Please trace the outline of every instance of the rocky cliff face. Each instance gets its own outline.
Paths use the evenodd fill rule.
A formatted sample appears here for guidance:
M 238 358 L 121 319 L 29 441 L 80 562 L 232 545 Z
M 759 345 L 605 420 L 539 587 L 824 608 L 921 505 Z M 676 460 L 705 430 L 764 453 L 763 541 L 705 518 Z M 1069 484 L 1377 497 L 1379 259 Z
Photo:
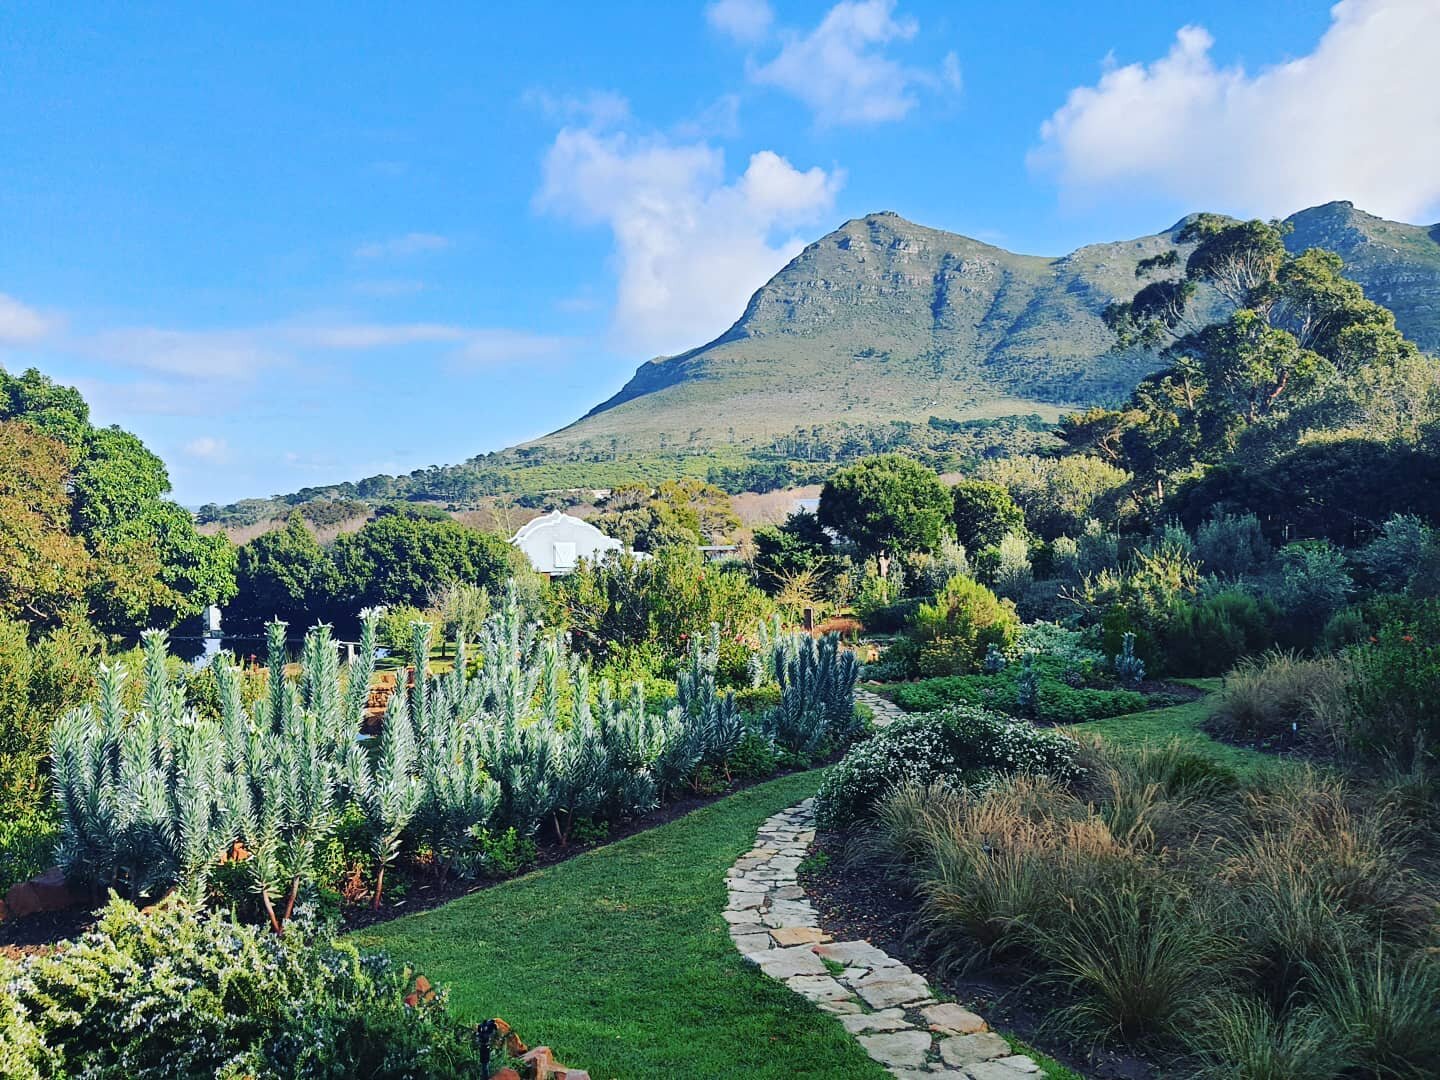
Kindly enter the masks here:
M 1150 237 L 1085 247 L 1058 259 L 1016 254 L 969 238 L 925 227 L 886 211 L 850 221 L 805 249 L 754 295 L 739 320 L 719 339 L 691 351 L 645 363 L 621 391 L 575 424 L 542 440 L 553 445 L 623 438 L 632 449 L 657 444 L 662 433 L 673 445 L 778 434 L 801 425 L 839 420 L 922 420 L 931 415 L 959 418 L 1031 412 L 1052 416 L 1068 408 L 1121 397 L 1159 362 L 1143 351 L 1117 353 L 1099 314 L 1109 302 L 1133 295 L 1135 262 L 1173 247 L 1182 222 Z M 1395 310 L 1401 329 L 1428 350 L 1440 352 L 1440 230 L 1385 221 L 1340 202 L 1296 213 L 1287 242 L 1294 251 L 1317 245 L 1336 250 L 1369 295 Z
M 1418 226 L 1389 221 L 1356 209 L 1350 202 L 1336 202 L 1298 212 L 1286 220 L 1293 227 L 1286 239 L 1287 248 L 1296 252 L 1315 246 L 1335 251 L 1345 260 L 1347 276 L 1361 284 L 1369 298 L 1393 310 L 1401 330 L 1427 352 L 1440 354 L 1440 225 Z

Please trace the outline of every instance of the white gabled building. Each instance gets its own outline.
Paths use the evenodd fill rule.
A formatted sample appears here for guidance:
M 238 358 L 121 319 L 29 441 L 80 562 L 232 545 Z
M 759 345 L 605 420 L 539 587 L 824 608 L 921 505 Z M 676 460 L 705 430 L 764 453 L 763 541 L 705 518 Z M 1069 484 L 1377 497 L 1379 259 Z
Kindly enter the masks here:
M 535 569 L 549 576 L 559 576 L 571 573 L 582 558 L 593 563 L 609 552 L 623 550 L 621 542 L 608 536 L 595 526 L 577 517 L 555 510 L 534 519 L 520 528 L 511 540 L 512 544 L 524 552 Z

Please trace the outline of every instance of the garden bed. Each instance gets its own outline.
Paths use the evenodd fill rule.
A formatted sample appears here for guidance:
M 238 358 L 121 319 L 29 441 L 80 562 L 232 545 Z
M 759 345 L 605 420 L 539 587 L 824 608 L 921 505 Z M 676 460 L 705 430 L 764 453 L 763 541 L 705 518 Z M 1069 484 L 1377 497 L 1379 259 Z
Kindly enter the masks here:
M 739 780 L 719 792 L 684 797 L 667 803 L 650 812 L 615 826 L 604 838 L 562 846 L 554 842 L 538 845 L 536 859 L 515 875 L 474 881 L 431 879 L 411 874 L 409 888 L 403 899 L 387 900 L 376 910 L 366 901 L 345 905 L 339 913 L 344 930 L 356 930 L 438 907 L 454 900 L 501 885 L 521 875 L 562 863 L 572 858 L 669 823 L 763 782 L 792 775 L 803 770 L 785 770 L 764 778 Z M 91 928 L 95 918 L 93 910 L 78 908 L 42 913 L 0 922 L 0 954 L 16 958 L 26 954 L 44 951 Z M 833 763 L 840 755 L 836 753 L 816 767 Z
M 1136 1056 L 1099 1047 L 1068 1042 L 1053 1030 L 1047 1030 L 1044 1021 L 1062 1003 L 1055 995 L 1027 984 L 1026 971 L 1013 965 L 996 965 L 983 973 L 937 973 L 933 958 L 909 931 L 918 923 L 918 903 L 914 895 L 903 890 L 897 877 L 861 863 L 846 864 L 844 837 L 834 833 L 820 833 L 799 874 L 807 898 L 819 913 L 819 927 L 839 941 L 865 940 L 921 972 L 933 987 L 983 1016 L 994 1027 L 1016 1037 L 1092 1080 L 1151 1080 L 1159 1075 L 1154 1065 Z

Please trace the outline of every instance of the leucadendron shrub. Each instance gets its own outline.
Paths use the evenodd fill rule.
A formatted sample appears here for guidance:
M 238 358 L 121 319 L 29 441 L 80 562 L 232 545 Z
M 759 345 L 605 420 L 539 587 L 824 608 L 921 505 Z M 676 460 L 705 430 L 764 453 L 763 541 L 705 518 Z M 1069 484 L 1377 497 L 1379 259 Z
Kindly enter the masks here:
M 1078 776 L 1075 744 L 1065 736 L 976 707 L 962 705 L 898 719 L 858 746 L 830 771 L 817 794 L 817 819 L 825 828 L 843 828 L 867 818 L 882 797 L 901 784 L 938 784 L 981 790 L 1000 775 L 1023 774 L 1047 775 L 1066 782 Z
M 162 1077 L 271 1078 L 291 1077 L 456 1078 L 480 1076 L 480 1058 L 470 1030 L 449 1014 L 443 992 L 434 992 L 412 972 L 380 954 L 363 954 L 350 944 L 332 940 L 307 919 L 294 920 L 283 935 L 240 924 L 225 914 L 197 912 L 172 899 L 144 913 L 122 900 L 112 900 L 93 929 L 52 955 L 30 957 L 15 965 L 0 960 L 0 1076 L 21 1079 L 66 1076 L 143 1080 Z

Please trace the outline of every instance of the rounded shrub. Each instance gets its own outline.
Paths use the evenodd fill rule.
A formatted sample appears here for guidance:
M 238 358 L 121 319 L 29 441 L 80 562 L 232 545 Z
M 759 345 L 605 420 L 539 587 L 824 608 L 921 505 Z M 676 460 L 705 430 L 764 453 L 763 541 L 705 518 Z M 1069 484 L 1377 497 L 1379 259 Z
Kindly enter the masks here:
M 1075 743 L 1054 732 L 1044 731 L 978 707 L 962 705 L 898 719 L 855 748 L 829 772 L 817 796 L 817 819 L 825 828 L 842 828 L 869 816 L 880 799 L 896 786 L 912 783 L 975 787 L 987 786 L 996 775 L 1018 773 L 1049 775 L 1064 781 L 1078 776 Z
M 991 590 L 972 578 L 956 575 L 932 601 L 921 605 L 916 613 L 914 635 L 922 644 L 922 675 L 959 674 L 979 669 L 991 646 L 1002 652 L 1014 645 L 1020 631 L 1020 621 L 1013 604 L 996 596 Z M 943 670 L 946 660 L 951 670 Z

